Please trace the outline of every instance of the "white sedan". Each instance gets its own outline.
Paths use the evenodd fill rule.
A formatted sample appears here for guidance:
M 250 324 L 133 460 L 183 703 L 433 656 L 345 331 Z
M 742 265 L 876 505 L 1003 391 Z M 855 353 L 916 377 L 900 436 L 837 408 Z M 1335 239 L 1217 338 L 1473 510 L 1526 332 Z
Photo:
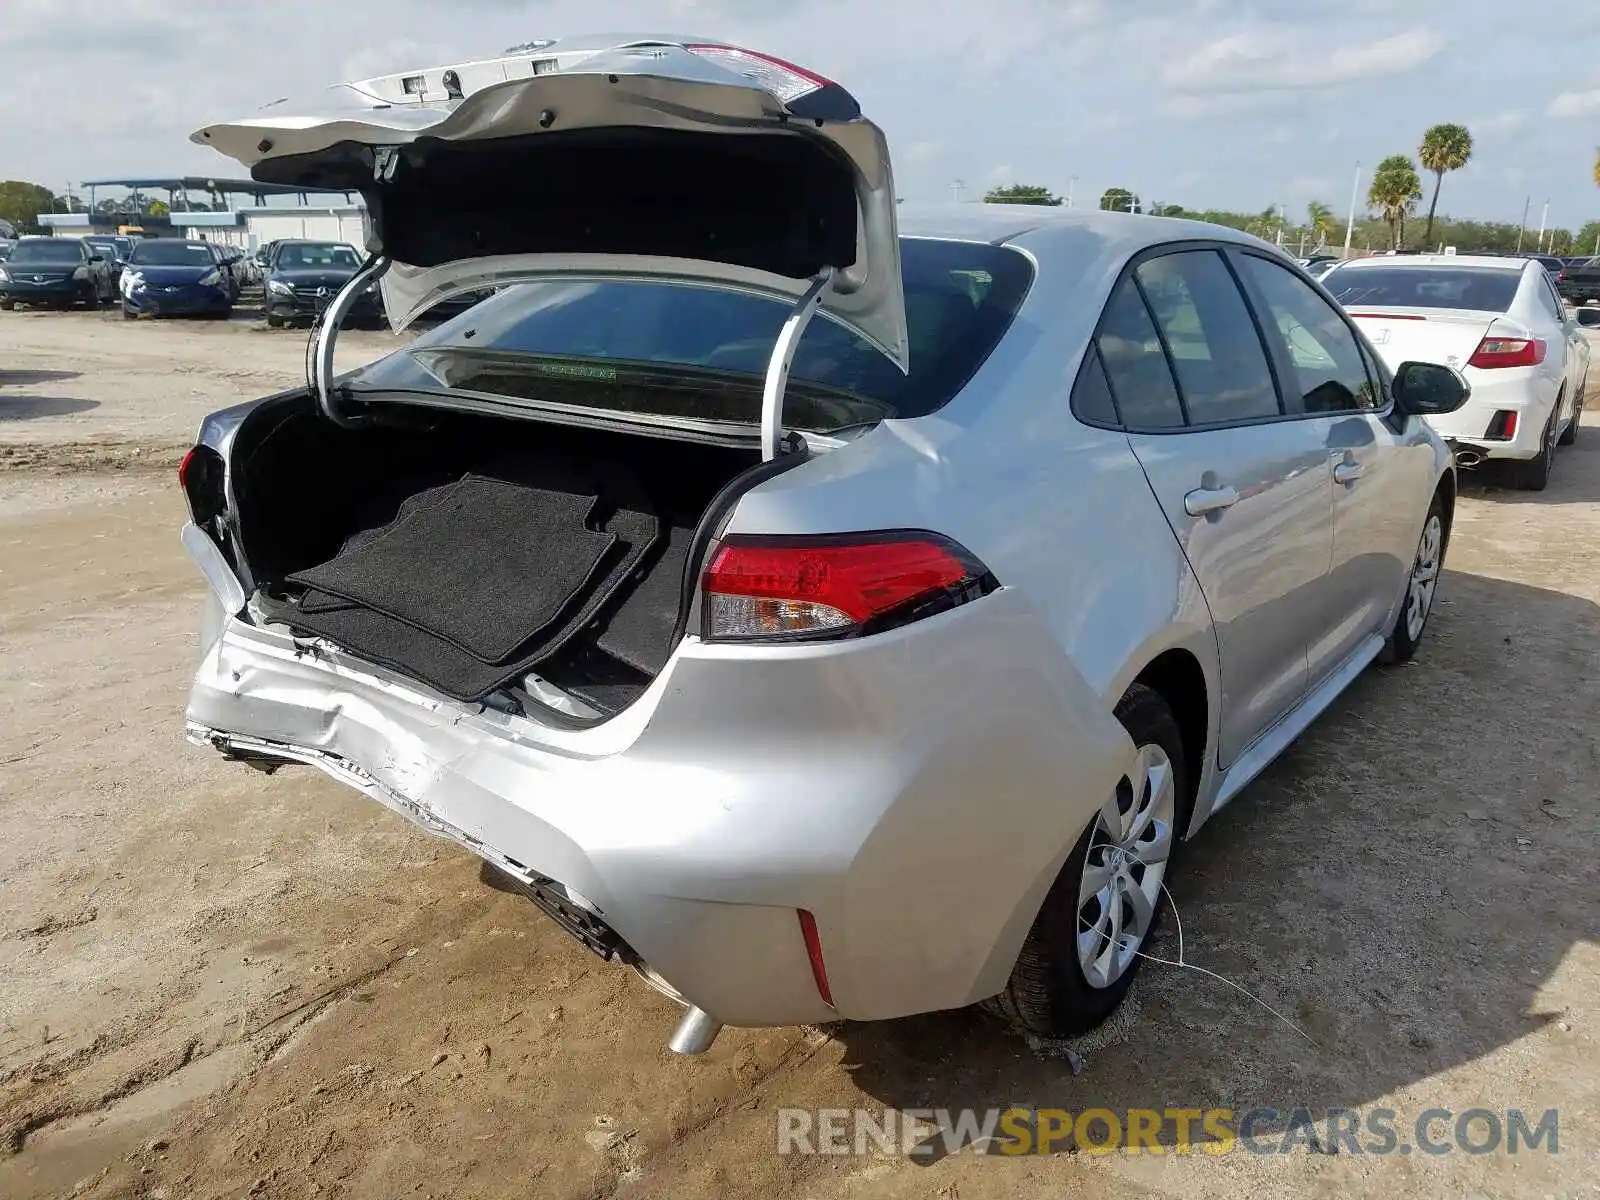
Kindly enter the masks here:
M 1600 322 L 1600 312 L 1581 321 L 1564 307 L 1543 266 L 1536 260 L 1504 257 L 1439 255 L 1367 259 L 1343 263 L 1324 276 L 1321 283 L 1342 303 L 1392 370 L 1403 361 L 1431 361 L 1459 369 L 1472 385 L 1472 398 L 1457 411 L 1429 420 L 1452 447 L 1461 466 L 1472 466 L 1489 459 L 1508 460 L 1516 486 L 1539 491 L 1547 485 L 1556 446 L 1572 444 L 1578 430 L 1591 348 L 1581 326 Z

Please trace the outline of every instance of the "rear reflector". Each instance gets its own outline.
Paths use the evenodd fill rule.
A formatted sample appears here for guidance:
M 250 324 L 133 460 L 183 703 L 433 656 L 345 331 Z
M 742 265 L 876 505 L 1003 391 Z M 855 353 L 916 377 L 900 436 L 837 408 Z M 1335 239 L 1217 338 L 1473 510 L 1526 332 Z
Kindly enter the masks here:
M 1539 339 L 1527 339 L 1484 337 L 1466 365 L 1481 369 L 1491 369 L 1538 365 L 1544 361 L 1546 350 L 1545 343 Z
M 847 637 L 902 625 L 979 597 L 996 586 L 985 568 L 957 544 L 932 533 L 894 531 L 881 533 L 811 537 L 730 537 L 720 546 L 704 575 L 704 635 L 708 641 L 784 640 Z
M 825 1003 L 832 1006 L 833 1002 L 815 918 L 808 910 L 800 909 L 798 913 L 799 922 L 818 993 Z
M 1498 410 L 1489 425 L 1484 435 L 1486 439 L 1510 441 L 1514 439 L 1518 428 L 1518 413 L 1514 410 Z

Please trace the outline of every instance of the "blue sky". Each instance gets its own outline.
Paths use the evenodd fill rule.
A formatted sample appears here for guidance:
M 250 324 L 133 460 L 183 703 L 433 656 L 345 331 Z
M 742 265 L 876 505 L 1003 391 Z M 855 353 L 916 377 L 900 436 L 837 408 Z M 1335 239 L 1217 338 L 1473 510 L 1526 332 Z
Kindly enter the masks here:
M 116 174 L 225 173 L 225 160 L 186 141 L 192 128 L 345 78 L 482 56 L 536 37 L 609 29 L 684 31 L 741 42 L 794 59 L 846 84 L 889 134 L 902 196 L 945 200 L 959 178 L 969 200 L 996 182 L 1042 183 L 1063 194 L 1074 176 L 1079 203 L 1111 185 L 1129 186 L 1150 200 L 1252 210 L 1319 199 L 1344 213 L 1356 164 L 1414 149 L 1428 124 L 1448 119 L 1468 124 L 1479 143 L 1474 163 L 1446 181 L 1441 212 L 1516 222 L 1530 194 L 1534 225 L 1548 199 L 1552 223 L 1572 227 L 1600 216 L 1600 193 L 1590 175 L 1600 134 L 1600 2 L 1583 0 L 1534 13 L 1488 0 L 994 0 L 957 5 L 948 0 L 558 0 L 548 3 L 495 0 L 5 0 L 0 44 L 8 69 L 0 79 L 0 110 L 11 116 L 0 142 L 0 173 L 51 185 Z

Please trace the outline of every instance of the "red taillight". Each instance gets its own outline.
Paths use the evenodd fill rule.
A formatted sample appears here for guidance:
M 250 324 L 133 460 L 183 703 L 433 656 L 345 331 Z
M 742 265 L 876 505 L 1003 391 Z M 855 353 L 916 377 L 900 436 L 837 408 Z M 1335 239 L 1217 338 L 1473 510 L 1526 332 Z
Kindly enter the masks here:
M 689 44 L 684 49 L 742 74 L 787 103 L 818 89 L 829 86 L 831 81 L 812 72 L 774 56 L 751 50 L 715 44 Z
M 185 453 L 178 467 L 178 479 L 181 487 L 187 492 L 189 470 L 200 447 L 193 447 Z
M 197 445 L 186 452 L 178 467 L 178 479 L 190 506 L 192 520 L 199 525 L 204 525 L 222 512 L 226 505 L 224 464 L 219 454 L 209 446 Z
M 849 636 L 915 620 L 980 596 L 993 585 L 986 570 L 959 546 L 937 535 L 917 532 L 882 533 L 815 537 L 731 537 L 721 545 L 704 574 L 705 635 L 708 640 L 763 640 Z
M 1539 339 L 1501 338 L 1490 336 L 1482 340 L 1467 365 L 1475 368 L 1490 369 L 1538 365 L 1545 360 L 1546 344 Z
M 833 1002 L 815 918 L 808 910 L 800 909 L 798 913 L 799 922 L 818 993 L 825 1003 L 832 1006 Z

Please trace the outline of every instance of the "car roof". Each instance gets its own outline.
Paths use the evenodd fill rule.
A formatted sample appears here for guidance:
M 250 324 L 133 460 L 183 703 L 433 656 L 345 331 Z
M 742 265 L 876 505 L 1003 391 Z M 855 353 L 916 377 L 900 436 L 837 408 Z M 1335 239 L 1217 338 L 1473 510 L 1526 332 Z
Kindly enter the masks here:
M 1539 266 L 1538 260 L 1511 256 L 1475 255 L 1409 255 L 1375 256 L 1347 261 L 1341 264 L 1341 270 L 1360 269 L 1372 269 L 1388 266 L 1490 269 L 1508 272 L 1526 271 L 1530 265 Z
M 997 245 L 1010 243 L 1036 232 L 1077 233 L 1100 244 L 1102 251 L 1132 254 L 1145 247 L 1175 240 L 1200 239 L 1231 242 L 1280 251 L 1263 240 L 1229 227 L 1185 219 L 1087 209 L 1066 209 L 1058 206 L 961 203 L 923 204 L 908 202 L 899 206 L 899 231 L 902 236 L 986 242 Z

